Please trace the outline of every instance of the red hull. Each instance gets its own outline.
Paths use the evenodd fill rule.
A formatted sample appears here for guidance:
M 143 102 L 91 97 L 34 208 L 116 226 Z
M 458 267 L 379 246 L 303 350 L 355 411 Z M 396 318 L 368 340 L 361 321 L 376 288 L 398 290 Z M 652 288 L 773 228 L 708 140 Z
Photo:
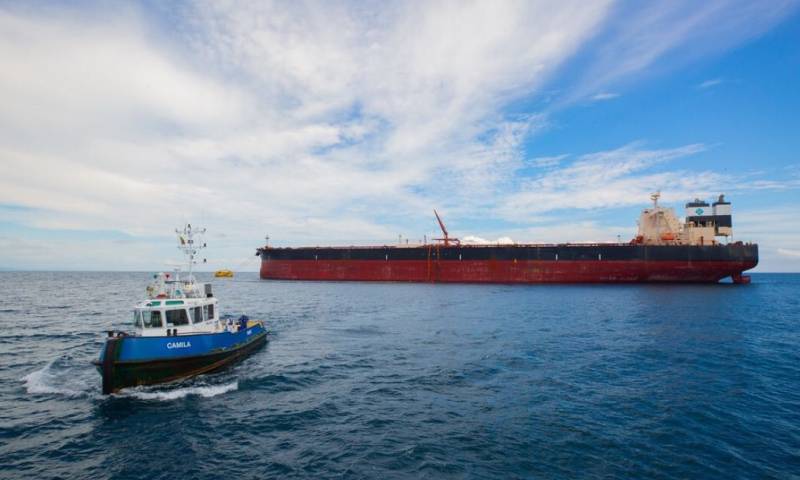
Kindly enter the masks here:
M 474 261 L 356 260 L 281 260 L 270 259 L 262 261 L 260 276 L 264 279 L 295 280 L 418 282 L 469 283 L 600 283 L 676 282 L 713 283 L 730 276 L 741 276 L 742 272 L 755 266 L 755 262 L 729 261 L 648 261 L 636 260 L 614 261 L 610 260 L 564 261 L 519 260 L 507 261 L 492 260 Z

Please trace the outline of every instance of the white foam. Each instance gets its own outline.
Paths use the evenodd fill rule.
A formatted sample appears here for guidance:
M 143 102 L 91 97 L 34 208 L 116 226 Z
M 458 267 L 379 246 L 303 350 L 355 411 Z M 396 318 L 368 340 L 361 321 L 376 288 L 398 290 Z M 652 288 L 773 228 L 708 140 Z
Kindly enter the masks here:
M 73 397 L 83 395 L 85 391 L 68 388 L 60 384 L 58 376 L 52 372 L 52 367 L 55 361 L 54 359 L 44 367 L 31 373 L 20 379 L 25 382 L 26 390 L 29 394 L 55 394 Z
M 223 394 L 238 389 L 238 380 L 228 384 L 212 386 L 203 386 L 179 388 L 171 390 L 152 391 L 136 390 L 123 391 L 123 395 L 145 400 L 154 400 L 169 401 L 183 398 L 189 395 L 197 395 L 208 398 Z

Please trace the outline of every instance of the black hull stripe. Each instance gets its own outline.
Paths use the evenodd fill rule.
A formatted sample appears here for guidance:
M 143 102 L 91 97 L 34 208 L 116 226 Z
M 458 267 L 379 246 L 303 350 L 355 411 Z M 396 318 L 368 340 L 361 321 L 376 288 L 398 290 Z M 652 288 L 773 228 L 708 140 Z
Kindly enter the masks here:
M 447 247 L 433 245 L 418 247 L 347 247 L 265 248 L 259 249 L 258 253 L 264 261 L 273 260 L 422 260 L 460 261 L 476 260 L 483 261 L 491 260 L 504 261 L 522 260 L 565 261 L 609 260 L 626 261 L 717 261 L 758 262 L 758 245 L 736 243 L 727 245 L 685 246 L 619 245 L 547 245 L 489 246 L 451 246 Z

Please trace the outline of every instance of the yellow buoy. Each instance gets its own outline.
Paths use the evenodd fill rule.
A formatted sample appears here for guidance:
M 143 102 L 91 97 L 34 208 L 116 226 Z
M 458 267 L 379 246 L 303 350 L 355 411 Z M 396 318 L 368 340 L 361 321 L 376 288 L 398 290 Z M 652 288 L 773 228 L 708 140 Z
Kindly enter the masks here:
M 214 276 L 218 278 L 230 278 L 234 276 L 234 272 L 230 270 L 219 270 L 215 272 Z

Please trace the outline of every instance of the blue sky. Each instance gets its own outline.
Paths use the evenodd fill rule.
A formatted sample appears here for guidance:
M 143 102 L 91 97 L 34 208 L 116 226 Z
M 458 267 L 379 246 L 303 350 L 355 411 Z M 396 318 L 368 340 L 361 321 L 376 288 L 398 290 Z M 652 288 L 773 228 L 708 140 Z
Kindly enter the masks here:
M 650 191 L 661 190 L 664 203 L 681 212 L 684 201 L 726 193 L 734 208 L 734 238 L 761 244 L 761 271 L 800 271 L 800 1 L 626 2 L 550 2 L 192 2 L 94 3 L 0 2 L 0 230 L 0 269 L 157 270 L 179 258 L 172 229 L 187 221 L 208 226 L 209 268 L 257 269 L 254 251 L 267 233 L 278 245 L 392 244 L 400 233 L 413 241 L 438 234 L 432 208 L 442 213 L 452 234 L 493 240 L 507 236 L 518 242 L 609 241 L 633 237 L 639 210 L 648 204 Z

